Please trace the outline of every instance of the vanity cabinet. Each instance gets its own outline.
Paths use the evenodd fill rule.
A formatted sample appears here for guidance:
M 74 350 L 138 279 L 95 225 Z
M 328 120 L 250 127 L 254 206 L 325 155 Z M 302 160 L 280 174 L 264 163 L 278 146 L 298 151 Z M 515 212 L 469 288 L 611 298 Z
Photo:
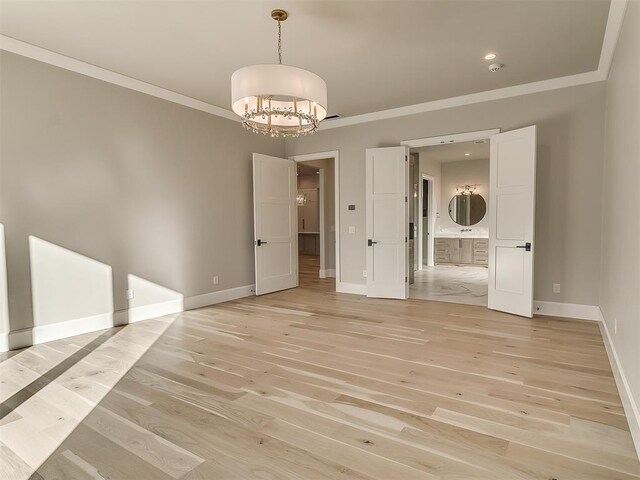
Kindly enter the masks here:
M 488 239 L 484 238 L 459 238 L 437 237 L 435 240 L 435 264 L 477 265 L 487 266 L 488 262 Z

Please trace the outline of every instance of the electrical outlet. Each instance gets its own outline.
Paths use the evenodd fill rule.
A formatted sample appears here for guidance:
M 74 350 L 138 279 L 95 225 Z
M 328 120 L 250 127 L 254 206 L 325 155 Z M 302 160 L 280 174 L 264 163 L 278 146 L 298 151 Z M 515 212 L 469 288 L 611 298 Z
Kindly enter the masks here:
M 617 334 L 617 318 L 614 318 L 614 334 Z
M 135 291 L 133 289 L 129 289 L 127 290 L 126 291 L 126 297 L 129 301 L 130 300 L 134 299 L 135 295 Z
M 553 293 L 557 294 L 561 292 L 561 285 L 556 283 L 554 284 L 553 285 Z
M 363 277 L 365 277 L 366 279 L 367 275 L 367 271 L 365 270 L 364 269 L 362 273 Z
M 219 278 L 218 276 L 214 276 L 213 279 L 213 285 L 218 285 L 219 283 Z

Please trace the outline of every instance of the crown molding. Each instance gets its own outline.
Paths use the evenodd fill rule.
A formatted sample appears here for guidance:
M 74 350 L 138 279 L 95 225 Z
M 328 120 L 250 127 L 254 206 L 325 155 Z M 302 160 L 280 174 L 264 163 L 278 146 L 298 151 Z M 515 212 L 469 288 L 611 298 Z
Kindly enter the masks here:
M 231 111 L 190 97 L 110 70 L 51 51 L 4 35 L 0 35 L 0 49 L 87 76 L 162 99 L 234 121 L 240 121 L 239 117 Z
M 388 119 L 508 98 L 604 81 L 607 80 L 627 5 L 629 0 L 611 0 L 601 53 L 597 70 L 578 74 L 459 96 L 342 118 L 320 123 L 319 131 Z M 0 35 L 0 50 L 4 50 L 81 74 L 179 104 L 234 121 L 240 121 L 239 117 L 230 110 L 207 103 L 182 94 L 93 65 L 4 35 Z
M 628 0 L 611 0 L 607 23 L 605 31 L 598 69 L 598 72 L 604 76 L 604 80 L 608 78 L 615 50 L 623 22 Z
M 599 72 L 593 71 L 562 77 L 486 91 L 401 107 L 343 118 L 320 124 L 319 130 L 325 130 L 381 120 L 396 118 L 411 115 L 497 100 L 581 85 L 597 82 L 605 80 Z
M 623 22 L 628 0 L 611 0 L 599 62 L 597 70 L 588 72 L 502 88 L 401 107 L 342 118 L 320 124 L 319 130 L 323 130 L 394 118 L 450 108 L 525 95 L 576 86 L 605 81 L 608 77 L 616 46 Z

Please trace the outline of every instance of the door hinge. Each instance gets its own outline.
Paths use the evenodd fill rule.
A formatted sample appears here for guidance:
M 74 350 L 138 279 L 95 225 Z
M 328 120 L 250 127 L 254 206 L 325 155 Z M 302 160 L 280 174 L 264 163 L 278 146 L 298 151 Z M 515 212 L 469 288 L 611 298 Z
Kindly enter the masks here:
M 409 197 L 405 196 L 405 203 L 408 203 L 408 198 Z
M 408 277 L 405 276 L 405 283 L 409 282 L 408 281 Z
M 405 243 L 408 243 L 408 239 L 405 235 Z

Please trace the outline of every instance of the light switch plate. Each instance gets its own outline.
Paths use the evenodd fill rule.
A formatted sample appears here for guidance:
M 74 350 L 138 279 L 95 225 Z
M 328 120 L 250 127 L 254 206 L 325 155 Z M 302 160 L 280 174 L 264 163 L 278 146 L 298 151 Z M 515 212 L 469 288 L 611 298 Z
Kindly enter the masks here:
M 348 229 L 348 233 L 351 234 L 355 234 L 356 230 L 355 226 L 349 226 Z
M 556 294 L 561 292 L 561 288 L 560 284 L 553 284 L 553 293 L 557 293 Z

